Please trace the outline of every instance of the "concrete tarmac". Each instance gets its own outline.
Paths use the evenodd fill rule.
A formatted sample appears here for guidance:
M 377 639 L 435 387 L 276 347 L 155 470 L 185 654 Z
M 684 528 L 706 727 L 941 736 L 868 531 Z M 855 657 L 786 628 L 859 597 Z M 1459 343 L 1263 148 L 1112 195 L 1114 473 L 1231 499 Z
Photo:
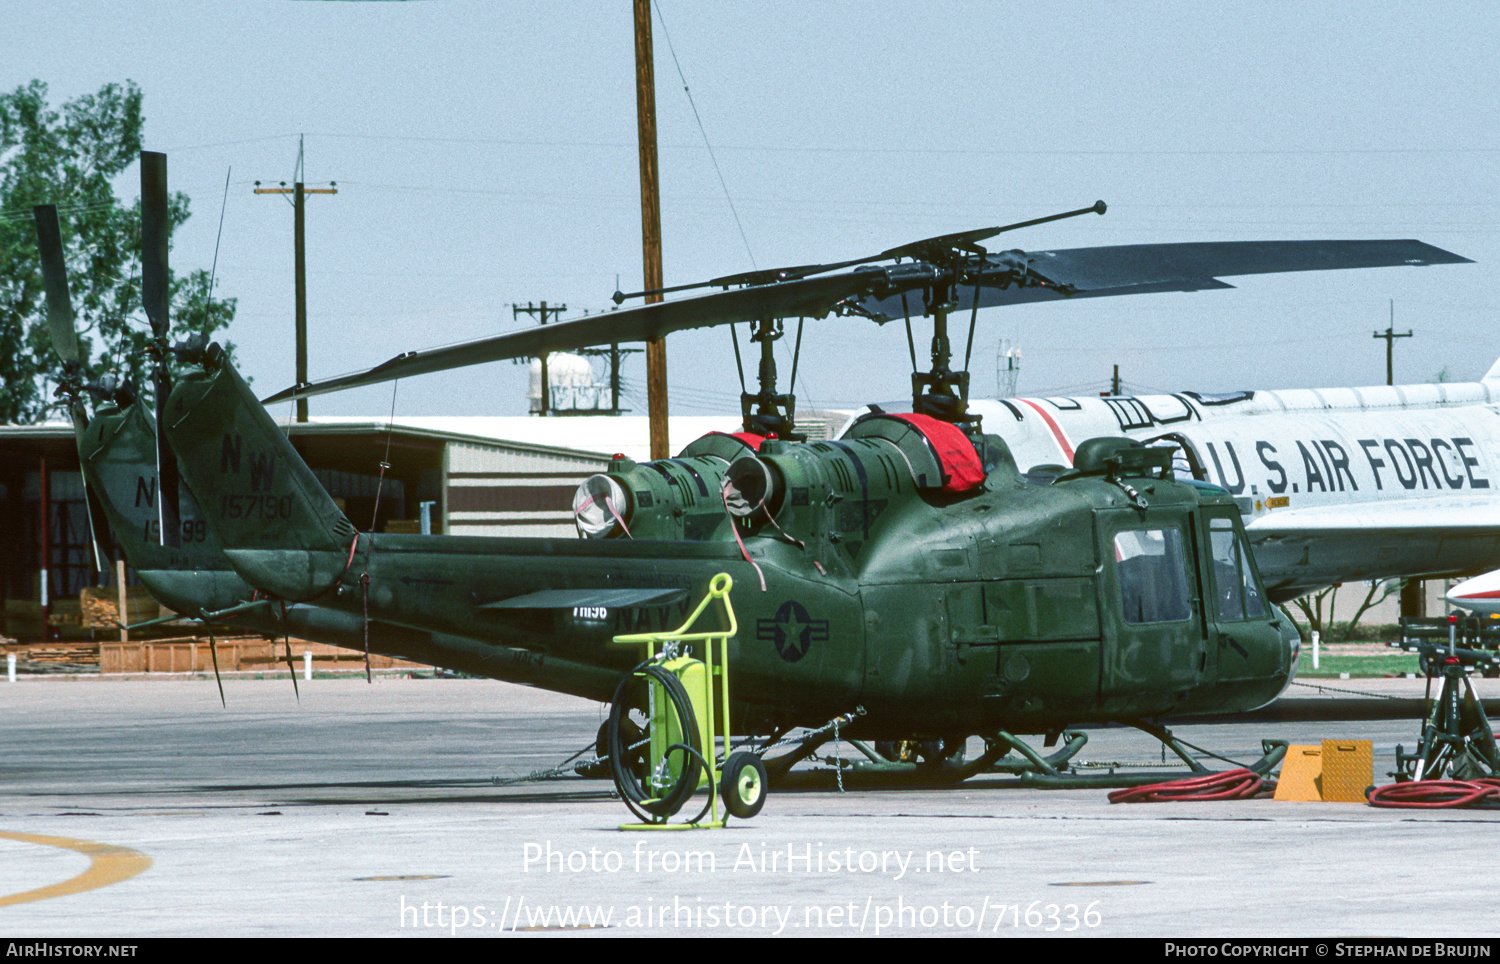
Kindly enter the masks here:
M 1489 938 L 1497 933 L 1497 811 L 1397 811 L 1352 804 L 1241 802 L 1110 805 L 1103 790 L 1034 790 L 987 778 L 954 787 L 840 791 L 835 788 L 773 792 L 760 816 L 716 831 L 620 831 L 630 817 L 609 782 L 572 777 L 524 781 L 591 743 L 604 710 L 597 704 L 491 681 L 436 679 L 319 679 L 302 683 L 299 704 L 288 680 L 229 679 L 224 710 L 212 679 L 24 678 L 0 688 L 0 932 L 28 937 L 233 936 L 518 936 L 560 932 L 599 936 L 836 935 Z M 1374 741 L 1376 783 L 1388 783 L 1396 743 L 1416 744 L 1419 704 L 1389 699 L 1421 696 L 1423 681 L 1355 680 L 1294 688 L 1279 706 L 1242 720 L 1208 719 L 1173 727 L 1181 738 L 1239 761 L 1257 757 L 1260 739 Z M 1133 729 L 1094 729 L 1078 759 L 1124 767 L 1161 765 L 1159 746 Z M 1500 697 L 1499 681 L 1477 681 L 1485 698 Z

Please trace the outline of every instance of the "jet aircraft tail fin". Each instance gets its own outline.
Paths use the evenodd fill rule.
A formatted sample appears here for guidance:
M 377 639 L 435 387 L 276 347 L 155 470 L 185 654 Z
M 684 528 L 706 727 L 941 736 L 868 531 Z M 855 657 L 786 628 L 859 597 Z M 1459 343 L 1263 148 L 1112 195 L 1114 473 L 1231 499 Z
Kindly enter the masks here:
M 1492 381 L 1500 381 L 1500 359 L 1497 360 L 1488 371 L 1487 371 L 1482 380 L 1487 382 Z
M 168 402 L 166 433 L 181 462 L 185 478 L 231 564 L 255 587 L 288 600 L 308 600 L 331 589 L 349 567 L 358 533 L 216 345 L 209 348 L 204 372 L 188 376 L 179 383 Z

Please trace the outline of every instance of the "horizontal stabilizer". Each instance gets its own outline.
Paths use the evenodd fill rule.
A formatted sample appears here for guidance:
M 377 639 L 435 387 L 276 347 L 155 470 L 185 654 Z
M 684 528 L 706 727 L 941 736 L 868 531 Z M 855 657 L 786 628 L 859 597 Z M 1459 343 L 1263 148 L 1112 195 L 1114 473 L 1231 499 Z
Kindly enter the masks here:
M 685 589 L 641 589 L 618 588 L 604 589 L 543 590 L 486 604 L 481 609 L 562 609 L 585 608 L 623 608 L 667 605 L 679 602 L 688 597 Z

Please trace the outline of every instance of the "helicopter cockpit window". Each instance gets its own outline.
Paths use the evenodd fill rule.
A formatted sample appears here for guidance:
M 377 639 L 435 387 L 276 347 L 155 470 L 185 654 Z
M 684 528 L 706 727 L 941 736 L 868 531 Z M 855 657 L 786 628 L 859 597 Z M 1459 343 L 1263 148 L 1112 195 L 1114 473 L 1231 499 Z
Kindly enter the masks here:
M 1225 518 L 1210 519 L 1210 537 L 1212 552 L 1218 616 L 1219 620 L 1232 621 L 1266 617 L 1268 609 L 1248 561 L 1244 540 L 1236 534 L 1232 520 Z
M 1123 614 L 1127 623 L 1150 623 L 1188 620 L 1191 613 L 1183 535 L 1179 528 L 1122 531 L 1114 537 L 1115 558 L 1119 576 Z

